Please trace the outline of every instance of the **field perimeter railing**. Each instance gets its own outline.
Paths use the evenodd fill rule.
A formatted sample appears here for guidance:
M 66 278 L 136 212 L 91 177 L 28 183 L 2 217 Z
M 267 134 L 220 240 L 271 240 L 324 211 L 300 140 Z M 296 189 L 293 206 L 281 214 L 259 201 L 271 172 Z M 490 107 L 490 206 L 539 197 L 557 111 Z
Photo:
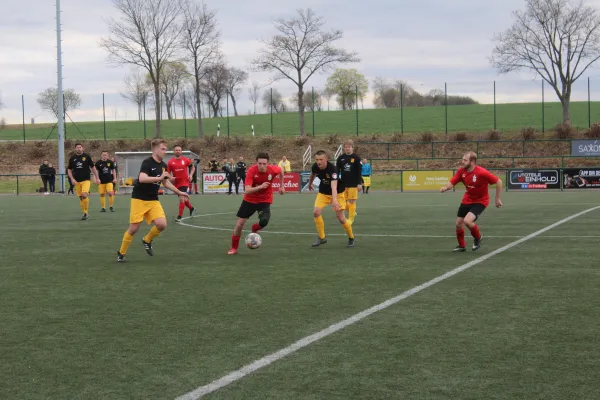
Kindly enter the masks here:
M 487 169 L 520 168 L 528 168 L 533 166 L 523 165 L 522 162 L 527 161 L 531 161 L 546 160 L 543 166 L 535 166 L 538 167 L 558 167 L 563 168 L 567 167 L 572 168 L 578 167 L 575 165 L 567 165 L 564 160 L 571 160 L 576 159 L 580 161 L 583 159 L 597 162 L 598 157 L 561 156 L 559 155 L 551 155 L 547 156 L 511 156 L 489 157 L 479 157 L 478 162 L 483 163 L 493 161 L 508 161 L 512 164 L 508 166 L 485 165 Z M 414 170 L 423 170 L 432 169 L 428 166 L 423 164 L 435 162 L 450 162 L 455 165 L 461 160 L 456 157 L 441 157 L 431 158 L 426 157 L 422 158 L 369 158 L 373 165 L 376 162 L 389 162 L 414 163 Z M 453 167 L 447 164 L 436 169 L 450 169 Z M 559 164 L 553 164 L 550 160 L 556 160 Z M 380 171 L 379 169 L 374 169 L 374 173 Z M 521 161 L 521 165 L 518 165 L 518 161 Z
M 373 160 L 386 160 L 405 158 L 419 159 L 432 158 L 443 159 L 454 151 L 457 156 L 461 156 L 467 151 L 473 151 L 477 153 L 479 158 L 501 157 L 552 156 L 571 156 L 572 141 L 577 139 L 535 139 L 533 140 L 493 140 L 449 141 L 433 141 L 429 142 L 417 141 L 387 142 L 360 142 L 356 145 L 361 156 L 366 156 Z M 406 157 L 407 154 L 414 154 L 414 157 Z M 542 154 L 548 151 L 552 154 Z

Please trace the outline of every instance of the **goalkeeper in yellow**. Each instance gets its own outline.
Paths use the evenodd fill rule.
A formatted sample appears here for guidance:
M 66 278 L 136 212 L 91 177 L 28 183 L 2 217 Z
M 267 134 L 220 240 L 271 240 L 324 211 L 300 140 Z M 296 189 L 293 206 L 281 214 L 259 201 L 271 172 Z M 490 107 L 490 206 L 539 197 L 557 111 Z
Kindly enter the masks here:
M 338 157 L 336 164 L 337 169 L 340 176 L 339 178 L 345 188 L 344 195 L 347 204 L 348 220 L 352 225 L 356 214 L 356 202 L 358 198 L 358 193 L 361 189 L 362 177 L 362 169 L 361 158 L 353 152 L 353 141 L 349 139 L 344 142 L 344 153 Z
M 98 160 L 95 165 L 99 175 L 100 183 L 98 187 L 98 191 L 100 196 L 101 206 L 101 212 L 106 212 L 106 194 L 108 194 L 110 211 L 114 213 L 114 190 L 117 180 L 116 166 L 115 162 L 109 159 L 109 155 L 107 151 L 103 151 L 101 154 L 101 160 Z

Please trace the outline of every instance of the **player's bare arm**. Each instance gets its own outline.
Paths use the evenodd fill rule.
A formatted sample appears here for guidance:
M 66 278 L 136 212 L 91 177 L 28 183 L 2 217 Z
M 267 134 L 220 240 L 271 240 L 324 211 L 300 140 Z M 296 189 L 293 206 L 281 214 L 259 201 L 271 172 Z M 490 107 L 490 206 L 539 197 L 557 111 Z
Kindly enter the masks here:
M 314 191 L 313 182 L 315 178 L 315 174 L 313 173 L 312 172 L 309 178 L 309 182 L 308 187 L 309 191 Z
M 280 195 L 283 195 L 285 193 L 284 182 L 284 172 L 282 168 L 279 175 L 280 181 L 280 186 L 279 191 Z
M 72 169 L 67 169 L 67 172 L 69 179 L 74 186 L 77 183 L 74 178 L 72 174 Z
M 191 167 L 191 169 L 189 175 L 189 181 L 191 182 L 193 180 L 193 176 L 196 170 L 196 168 L 192 162 Z
M 164 186 L 179 196 L 189 197 L 189 194 L 181 191 L 176 188 L 172 182 L 168 179 L 163 178 L 163 182 Z
M 500 198 L 502 192 L 503 184 L 502 180 L 500 179 L 499 178 L 496 184 L 496 190 L 495 203 L 496 207 L 500 208 L 503 205 Z
M 339 211 L 340 207 L 338 202 L 337 199 L 337 195 L 338 195 L 337 191 L 337 187 L 338 181 L 337 180 L 333 180 L 331 181 L 332 199 L 332 207 L 335 211 Z
M 95 181 L 96 184 L 100 184 L 100 181 L 98 172 L 95 166 L 92 166 L 91 169 L 92 173 L 94 177 Z
M 443 193 L 447 191 L 452 190 L 454 187 L 455 186 L 451 183 L 449 183 L 440 188 L 440 192 Z
M 113 183 L 116 184 L 118 179 L 117 176 L 116 170 L 114 168 L 113 171 Z

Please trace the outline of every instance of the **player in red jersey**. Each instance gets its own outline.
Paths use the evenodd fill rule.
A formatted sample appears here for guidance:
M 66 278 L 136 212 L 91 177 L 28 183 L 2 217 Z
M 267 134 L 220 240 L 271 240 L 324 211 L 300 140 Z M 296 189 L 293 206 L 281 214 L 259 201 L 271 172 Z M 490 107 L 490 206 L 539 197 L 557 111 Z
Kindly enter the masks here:
M 182 147 L 178 145 L 174 147 L 174 153 L 175 157 L 169 160 L 167 172 L 171 173 L 174 178 L 174 186 L 180 191 L 186 193 L 188 192 L 188 188 L 195 170 L 195 167 L 190 159 L 182 156 Z M 176 222 L 181 222 L 183 212 L 186 206 L 190 211 L 190 216 L 194 215 L 195 209 L 190 202 L 188 197 L 184 196 L 179 196 L 179 210 Z M 191 169 L 187 168 L 191 165 Z
M 486 169 L 476 165 L 477 155 L 473 152 L 468 152 L 463 157 L 461 162 L 462 168 L 459 169 L 449 183 L 440 189 L 442 193 L 451 189 L 461 181 L 467 188 L 458 211 L 456 222 L 456 234 L 458 241 L 458 246 L 452 251 L 457 252 L 462 252 L 466 251 L 465 235 L 463 224 L 466 225 L 474 239 L 472 250 L 475 251 L 479 249 L 483 238 L 476 223 L 475 222 L 489 204 L 490 198 L 487 186 L 495 184 L 496 188 L 495 204 L 498 208 L 503 206 L 500 197 L 502 190 L 502 181 Z
M 273 201 L 273 191 L 271 185 L 275 177 L 279 175 L 280 183 L 279 192 L 282 196 L 285 192 L 284 185 L 284 172 L 279 166 L 269 165 L 269 157 L 268 153 L 259 153 L 256 158 L 256 164 L 250 167 L 246 172 L 245 189 L 245 194 L 241 205 L 237 213 L 238 219 L 232 237 L 231 247 L 228 252 L 229 255 L 237 254 L 240 240 L 244 225 L 249 218 L 256 212 L 258 212 L 259 222 L 252 225 L 252 232 L 255 233 L 266 227 L 269 222 L 270 216 L 270 206 Z

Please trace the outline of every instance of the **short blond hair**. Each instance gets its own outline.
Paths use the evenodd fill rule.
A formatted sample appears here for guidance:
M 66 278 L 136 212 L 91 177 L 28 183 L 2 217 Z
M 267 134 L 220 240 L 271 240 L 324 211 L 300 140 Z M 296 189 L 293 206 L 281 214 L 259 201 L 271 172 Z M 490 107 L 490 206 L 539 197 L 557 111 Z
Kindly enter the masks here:
M 162 144 L 167 144 L 167 141 L 164 139 L 154 139 L 151 143 L 151 148 L 154 149 Z
M 354 144 L 352 139 L 347 139 L 344 141 L 344 145 L 349 145 L 353 147 L 354 147 Z

